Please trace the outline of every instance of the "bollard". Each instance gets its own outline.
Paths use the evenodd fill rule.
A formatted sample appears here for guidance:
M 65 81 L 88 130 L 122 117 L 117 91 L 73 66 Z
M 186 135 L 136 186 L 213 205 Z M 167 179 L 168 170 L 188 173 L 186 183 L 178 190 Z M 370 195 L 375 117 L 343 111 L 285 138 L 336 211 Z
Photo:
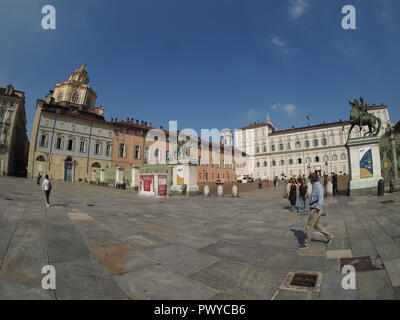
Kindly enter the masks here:
M 328 181 L 327 184 L 327 195 L 329 196 L 333 196 L 333 186 L 332 182 Z
M 380 179 L 378 182 L 378 196 L 384 196 L 384 187 L 385 187 L 384 183 L 384 179 Z
M 220 197 L 224 196 L 223 195 L 223 186 L 222 185 L 218 185 L 217 190 L 217 195 Z
M 238 187 L 235 183 L 232 187 L 232 195 L 233 197 L 237 197 L 239 196 Z
M 208 185 L 205 185 L 204 188 L 204 196 L 206 196 L 206 197 L 210 195 L 210 190 Z

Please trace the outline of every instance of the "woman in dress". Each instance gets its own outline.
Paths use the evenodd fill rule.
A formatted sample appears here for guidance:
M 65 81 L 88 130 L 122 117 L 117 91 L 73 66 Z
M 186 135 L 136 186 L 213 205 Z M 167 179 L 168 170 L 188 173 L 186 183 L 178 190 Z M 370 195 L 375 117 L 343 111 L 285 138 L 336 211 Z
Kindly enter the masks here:
M 292 178 L 291 181 L 292 183 L 290 187 L 289 195 L 288 197 L 291 204 L 291 210 L 292 212 L 295 208 L 297 200 L 297 191 L 298 193 L 297 183 L 296 179 Z

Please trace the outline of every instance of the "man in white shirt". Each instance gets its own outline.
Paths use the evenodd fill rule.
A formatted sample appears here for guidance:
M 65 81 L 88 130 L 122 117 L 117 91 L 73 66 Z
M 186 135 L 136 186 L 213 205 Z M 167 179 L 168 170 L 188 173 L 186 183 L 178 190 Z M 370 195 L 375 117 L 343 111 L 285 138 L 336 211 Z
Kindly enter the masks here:
M 42 185 L 42 188 L 45 192 L 46 200 L 46 204 L 48 208 L 49 206 L 49 199 L 51 188 L 51 184 L 48 175 L 46 175 Z

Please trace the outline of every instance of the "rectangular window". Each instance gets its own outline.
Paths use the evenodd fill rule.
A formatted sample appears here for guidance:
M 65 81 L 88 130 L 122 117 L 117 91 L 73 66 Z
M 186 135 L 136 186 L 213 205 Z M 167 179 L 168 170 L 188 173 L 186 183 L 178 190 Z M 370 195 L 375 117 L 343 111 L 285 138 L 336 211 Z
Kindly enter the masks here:
M 58 137 L 56 143 L 56 148 L 58 149 L 62 149 L 62 138 L 60 137 Z
M 71 139 L 69 139 L 68 142 L 67 150 L 69 151 L 73 151 L 73 140 Z
M 112 145 L 108 144 L 106 148 L 106 156 L 111 156 L 112 150 Z
M 101 153 L 101 148 L 102 144 L 100 143 L 96 143 L 95 148 L 95 154 L 100 155 Z
M 283 144 L 279 144 L 279 150 L 284 150 L 284 145 Z
M 125 143 L 124 145 L 123 143 L 119 145 L 119 151 L 118 156 L 122 158 L 126 156 L 126 154 Z
M 318 147 L 319 143 L 320 142 L 316 139 L 314 139 L 314 147 Z
M 302 164 L 302 159 L 300 158 L 297 159 L 298 164 Z
M 297 141 L 299 142 L 296 142 L 296 149 L 300 149 L 301 147 L 301 142 Z
M 81 153 L 85 152 L 85 141 L 81 141 L 80 144 L 80 151 Z
M 308 140 L 304 143 L 306 144 L 306 148 L 309 148 L 310 146 L 310 141 Z
M 275 151 L 275 145 L 271 145 L 271 151 Z
M 134 159 L 140 159 L 140 146 L 135 146 L 135 150 Z
M 40 146 L 43 147 L 47 147 L 47 135 L 42 135 L 41 138 Z

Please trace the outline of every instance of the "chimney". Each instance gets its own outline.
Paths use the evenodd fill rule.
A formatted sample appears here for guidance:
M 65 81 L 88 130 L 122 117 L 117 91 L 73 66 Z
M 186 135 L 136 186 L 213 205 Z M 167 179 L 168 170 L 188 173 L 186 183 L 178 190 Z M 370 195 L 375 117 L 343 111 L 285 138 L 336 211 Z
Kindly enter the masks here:
M 132 117 L 130 121 L 131 121 L 132 124 L 134 122 L 134 118 Z
M 144 121 L 141 121 L 141 122 L 140 126 L 143 127 L 144 123 Z
M 136 124 L 138 127 L 139 123 L 139 120 L 136 120 Z
M 151 128 L 152 127 L 152 123 L 150 121 L 149 127 Z
M 147 122 L 144 122 L 144 126 L 147 127 Z

